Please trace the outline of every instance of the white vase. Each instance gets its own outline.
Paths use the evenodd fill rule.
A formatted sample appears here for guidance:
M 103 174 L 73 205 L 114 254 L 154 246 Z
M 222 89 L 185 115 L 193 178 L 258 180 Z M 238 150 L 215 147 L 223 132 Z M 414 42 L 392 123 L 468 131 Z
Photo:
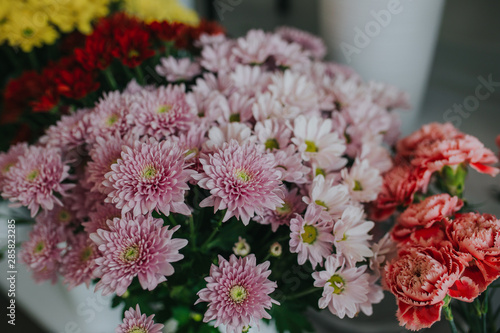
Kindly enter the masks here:
M 431 67 L 445 0 L 320 0 L 319 15 L 321 26 L 321 33 L 328 47 L 330 56 L 336 61 L 351 66 L 366 80 L 374 80 L 389 83 L 409 93 L 412 107 L 411 111 L 402 111 L 403 131 L 404 135 L 413 129 L 426 89 L 425 90 Z

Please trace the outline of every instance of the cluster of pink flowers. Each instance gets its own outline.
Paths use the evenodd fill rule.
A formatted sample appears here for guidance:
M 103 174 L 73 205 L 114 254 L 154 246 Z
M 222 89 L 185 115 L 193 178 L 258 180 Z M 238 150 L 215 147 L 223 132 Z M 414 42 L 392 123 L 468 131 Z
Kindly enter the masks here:
M 411 190 L 397 188 L 410 186 L 407 179 L 414 171 L 397 170 L 404 185 L 385 185 L 383 175 L 395 171 L 388 146 L 394 145 L 398 136 L 399 119 L 392 109 L 408 107 L 407 96 L 395 88 L 381 83 L 365 82 L 349 68 L 320 60 L 326 49 L 321 40 L 294 29 L 284 28 L 273 33 L 254 30 L 238 39 L 200 37 L 198 41 L 203 47 L 199 59 L 162 59 L 156 71 L 170 82 L 165 86 L 139 86 L 134 80 L 122 91 L 107 92 L 93 107 L 64 116 L 34 146 L 19 145 L 0 156 L 2 195 L 14 203 L 28 207 L 37 220 L 31 239 L 23 248 L 22 255 L 38 279 L 53 279 L 59 272 L 70 287 L 98 278 L 97 289 L 122 296 L 136 276 L 143 289 L 152 290 L 174 273 L 173 263 L 184 258 L 179 251 L 188 244 L 186 240 L 173 238 L 179 226 L 170 228 L 152 214 L 168 216 L 173 213 L 190 216 L 195 207 L 186 200 L 192 187 L 197 186 L 210 194 L 200 202 L 200 207 L 213 207 L 214 212 L 226 210 L 223 222 L 238 218 L 246 225 L 252 221 L 270 226 L 274 232 L 282 227 L 290 231 L 289 248 L 300 264 L 311 263 L 316 287 L 325 289 L 318 305 L 341 317 L 353 317 L 360 311 L 371 315 L 371 306 L 383 298 L 378 270 L 369 268 L 369 261 L 374 255 L 371 230 L 375 224 L 368 220 L 365 209 L 371 202 L 400 192 L 405 195 L 423 187 L 430 174 L 447 163 L 467 163 L 484 172 L 484 164 L 493 161 L 486 150 L 478 151 L 477 142 L 466 136 L 455 136 L 446 141 L 447 148 L 415 138 L 399 145 L 401 151 L 409 151 L 413 163 L 408 168 L 427 167 Z M 278 303 L 270 297 L 277 284 L 269 280 L 269 262 L 258 264 L 254 255 L 242 258 L 219 259 L 218 266 L 213 264 L 206 288 L 198 293 L 200 302 L 209 302 L 204 320 L 223 324 L 235 331 L 269 316 L 265 310 Z M 129 312 L 120 331 L 127 332 L 128 327 L 151 327 L 143 331 L 159 331 L 138 309 Z M 394 207 L 400 202 L 393 198 Z

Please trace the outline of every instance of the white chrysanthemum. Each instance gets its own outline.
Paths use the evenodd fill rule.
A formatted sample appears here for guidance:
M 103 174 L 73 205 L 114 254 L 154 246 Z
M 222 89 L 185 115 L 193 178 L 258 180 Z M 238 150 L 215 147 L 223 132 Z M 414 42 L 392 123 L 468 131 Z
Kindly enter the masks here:
M 291 130 L 287 127 L 285 123 L 276 119 L 268 119 L 264 121 L 256 123 L 254 129 L 258 142 L 264 144 L 266 148 L 270 150 L 277 149 L 283 149 L 289 145 L 290 141 L 291 134 Z
M 323 175 L 317 175 L 314 179 L 310 188 L 308 197 L 304 197 L 303 200 L 308 204 L 316 204 L 322 207 L 334 218 L 339 218 L 347 206 L 350 198 L 347 187 L 343 184 L 333 185 L 333 179 L 326 180 Z
M 248 95 L 253 97 L 256 94 L 263 91 L 269 79 L 269 73 L 262 71 L 260 66 L 254 66 L 242 65 L 238 64 L 233 72 L 229 73 L 229 76 L 234 86 L 239 93 Z
M 357 262 L 363 261 L 366 258 L 373 256 L 373 253 L 369 246 L 369 241 L 373 237 L 368 233 L 374 227 L 374 222 L 364 220 L 364 213 L 361 207 L 354 206 L 348 206 L 344 211 L 341 218 L 334 225 L 333 233 L 335 240 L 334 244 L 338 254 L 341 253 L 348 261 L 354 265 Z
M 295 121 L 292 142 L 296 144 L 302 153 L 304 160 L 309 161 L 316 162 L 320 168 L 328 168 L 335 164 L 340 168 L 344 166 L 346 161 L 341 157 L 345 150 L 345 146 L 343 142 L 339 137 L 337 133 L 332 131 L 332 123 L 330 119 L 322 119 L 318 117 L 307 118 L 301 114 Z
M 252 135 L 252 131 L 247 125 L 240 123 L 229 123 L 217 127 L 213 127 L 209 130 L 208 135 L 208 139 L 205 143 L 204 150 L 209 151 L 213 151 L 218 148 L 222 148 L 223 144 L 232 141 L 230 140 L 235 140 L 241 145 L 251 141 L 252 143 L 256 141 L 256 137 Z
M 283 105 L 269 92 L 262 93 L 264 94 L 259 94 L 255 97 L 255 101 L 252 107 L 252 111 L 254 118 L 258 121 L 262 121 L 266 119 L 272 118 L 285 119 L 291 119 L 295 118 L 298 114 L 299 110 L 295 110 L 293 114 L 287 114 Z
M 313 286 L 317 287 L 324 288 L 322 296 L 318 302 L 319 308 L 323 309 L 327 307 L 331 313 L 342 319 L 346 315 L 351 318 L 358 314 L 361 305 L 363 305 L 369 300 L 368 295 L 370 292 L 370 275 L 365 273 L 367 265 L 359 267 L 350 264 L 340 255 L 331 255 L 326 259 L 324 271 L 311 273 L 315 281 Z
M 378 169 L 371 167 L 367 160 L 361 161 L 357 159 L 349 171 L 346 168 L 341 171 L 342 177 L 353 199 L 360 202 L 369 202 L 376 199 L 381 189 L 383 180 Z
M 282 75 L 281 73 L 271 76 L 272 83 L 267 87 L 274 97 L 283 105 L 293 110 L 291 114 L 295 113 L 299 114 L 319 112 L 319 98 L 316 86 L 305 76 L 299 73 L 287 70 Z

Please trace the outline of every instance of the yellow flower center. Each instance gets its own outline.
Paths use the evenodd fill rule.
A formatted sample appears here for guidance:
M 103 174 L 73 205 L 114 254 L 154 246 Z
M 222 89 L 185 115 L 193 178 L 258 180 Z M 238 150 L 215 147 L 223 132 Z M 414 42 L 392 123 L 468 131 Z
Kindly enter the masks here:
M 339 295 L 337 294 L 341 294 L 344 291 L 345 287 L 345 282 L 342 277 L 336 274 L 332 276 L 327 282 L 329 282 L 334 289 L 333 293 Z
M 246 298 L 247 300 L 248 294 L 247 290 L 243 287 L 239 285 L 236 285 L 231 288 L 229 293 L 230 295 L 230 297 L 235 303 L 240 304 L 245 301 Z
M 265 148 L 268 149 L 279 149 L 280 147 L 278 142 L 275 138 L 271 138 L 267 140 L 266 140 L 265 144 Z
M 34 252 L 36 254 L 37 254 L 41 252 L 45 248 L 45 244 L 44 241 L 40 241 L 35 245 Z
M 139 256 L 140 252 L 139 250 L 139 246 L 135 244 L 135 245 L 130 246 L 123 251 L 122 254 L 122 259 L 125 261 L 132 261 L 136 260 Z
M 71 219 L 71 215 L 68 211 L 63 209 L 63 210 L 60 211 L 59 216 L 59 221 L 63 223 L 68 223 Z
M 326 177 L 326 175 L 325 171 L 321 168 L 316 168 L 315 172 L 315 176 L 322 175 L 325 177 Z
M 151 179 L 152 178 L 156 175 L 157 171 L 153 166 L 149 166 L 145 168 L 142 173 L 143 178 L 147 179 Z
M 168 113 L 172 108 L 172 106 L 170 105 L 164 105 L 160 106 L 157 110 L 157 113 L 161 114 Z
M 127 333 L 148 333 L 148 331 L 143 328 L 135 326 L 136 327 L 131 328 Z
M 236 113 L 237 114 L 231 114 L 229 118 L 229 121 L 232 122 L 240 122 L 240 114 Z
M 318 148 L 314 142 L 312 141 L 307 140 L 305 141 L 306 147 L 306 152 L 318 152 Z
M 7 166 L 6 164 L 2 170 L 4 174 L 7 173 L 14 164 L 15 163 L 8 163 Z
M 284 203 L 280 208 L 279 206 L 276 210 L 278 214 L 283 215 L 289 214 L 292 210 L 292 209 L 289 203 L 285 202 Z
M 315 200 L 315 203 L 320 206 L 324 207 L 328 211 L 329 209 L 325 202 L 320 200 Z
M 353 190 L 356 191 L 362 191 L 363 189 L 362 184 L 357 180 L 354 181 L 354 186 Z
M 315 241 L 317 237 L 317 229 L 314 227 L 310 225 L 306 225 L 305 227 L 304 225 L 304 233 L 301 234 L 302 241 L 309 244 L 313 244 Z
M 32 181 L 36 179 L 39 174 L 39 172 L 36 168 L 35 170 L 33 170 L 28 174 L 26 178 L 28 181 Z
M 139 56 L 140 54 L 137 50 L 131 49 L 133 50 L 130 50 L 128 54 L 128 58 L 131 58 Z
M 244 170 L 239 170 L 235 172 L 236 177 L 245 182 L 247 182 L 251 179 L 251 175 L 249 174 Z
M 106 121 L 106 125 L 108 126 L 112 126 L 114 124 L 119 120 L 119 116 L 116 114 L 112 114 Z
M 92 256 L 93 252 L 91 247 L 86 247 L 81 251 L 80 258 L 82 262 L 85 262 Z

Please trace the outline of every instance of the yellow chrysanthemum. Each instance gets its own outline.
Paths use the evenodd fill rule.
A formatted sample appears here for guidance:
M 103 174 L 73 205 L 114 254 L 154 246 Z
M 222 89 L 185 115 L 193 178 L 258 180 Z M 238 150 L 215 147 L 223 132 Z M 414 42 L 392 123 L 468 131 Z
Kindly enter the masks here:
M 20 47 L 24 52 L 29 52 L 35 47 L 39 47 L 45 44 L 53 44 L 59 36 L 59 32 L 70 32 L 76 29 L 84 33 L 91 33 L 92 23 L 95 19 L 107 15 L 109 11 L 108 7 L 111 0 L 0 0 L 0 43 L 7 41 L 12 47 Z
M 197 25 L 199 22 L 199 18 L 196 12 L 183 6 L 176 0 L 124 0 L 124 10 L 129 13 L 143 20 L 147 23 L 154 21 L 160 21 L 179 22 L 192 25 Z

